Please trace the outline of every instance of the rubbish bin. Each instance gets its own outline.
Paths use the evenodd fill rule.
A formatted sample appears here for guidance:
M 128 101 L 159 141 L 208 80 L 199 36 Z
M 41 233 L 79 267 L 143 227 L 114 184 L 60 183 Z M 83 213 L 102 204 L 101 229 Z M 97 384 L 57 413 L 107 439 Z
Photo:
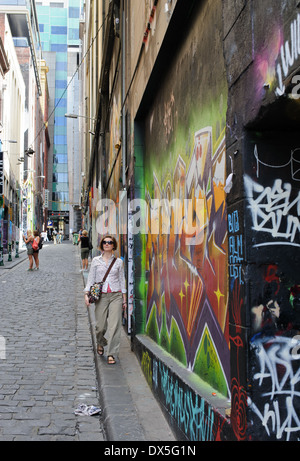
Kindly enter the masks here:
M 79 235 L 78 233 L 74 233 L 73 236 L 73 245 L 77 245 L 78 243 L 78 239 Z

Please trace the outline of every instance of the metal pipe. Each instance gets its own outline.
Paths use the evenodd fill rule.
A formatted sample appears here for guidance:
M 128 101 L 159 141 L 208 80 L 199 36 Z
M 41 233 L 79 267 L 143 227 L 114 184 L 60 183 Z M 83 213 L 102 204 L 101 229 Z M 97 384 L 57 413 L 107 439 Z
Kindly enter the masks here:
M 126 74 L 125 76 L 126 70 L 126 59 L 125 55 L 126 51 L 125 40 L 125 0 L 122 0 L 122 7 L 121 11 L 122 17 L 122 182 L 123 188 L 126 187 L 126 166 L 127 150 L 126 127 L 125 106 L 126 88 L 125 90 Z

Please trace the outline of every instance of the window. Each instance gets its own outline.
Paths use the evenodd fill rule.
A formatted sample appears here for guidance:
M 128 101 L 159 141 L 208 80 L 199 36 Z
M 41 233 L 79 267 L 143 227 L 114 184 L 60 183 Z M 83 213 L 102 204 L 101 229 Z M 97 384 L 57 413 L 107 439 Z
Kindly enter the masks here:
M 67 52 L 67 44 L 51 44 L 51 51 L 56 52 Z
M 61 154 L 55 154 L 54 157 L 53 162 L 57 164 L 67 164 L 68 160 L 68 159 L 67 155 Z
M 67 183 L 68 181 L 68 173 L 53 173 L 53 182 L 56 183 Z
M 79 18 L 80 14 L 80 9 L 75 7 L 69 7 L 69 18 Z
M 69 196 L 68 192 L 53 192 L 52 195 L 52 200 L 55 202 L 68 202 L 69 200 Z
M 66 144 L 67 142 L 67 136 L 61 135 L 54 135 L 54 142 L 56 145 L 59 144 Z
M 57 62 L 56 65 L 56 70 L 59 71 L 67 71 L 67 62 Z
M 56 108 L 59 104 L 59 107 L 65 107 L 65 108 L 67 107 L 67 103 L 66 99 L 56 98 L 55 99 L 55 106 Z
M 56 80 L 55 83 L 56 88 L 65 89 L 67 86 L 67 81 L 63 80 Z
M 63 26 L 52 26 L 51 29 L 51 33 L 56 35 L 60 34 L 58 35 L 66 35 L 67 33 L 67 27 Z
M 69 39 L 72 40 L 78 40 L 79 38 L 79 29 L 70 28 L 68 32 L 69 34 Z
M 61 128 L 61 126 L 65 127 L 66 125 L 66 119 L 63 115 L 63 117 L 56 116 L 55 119 L 55 123 L 56 127 L 60 126 Z

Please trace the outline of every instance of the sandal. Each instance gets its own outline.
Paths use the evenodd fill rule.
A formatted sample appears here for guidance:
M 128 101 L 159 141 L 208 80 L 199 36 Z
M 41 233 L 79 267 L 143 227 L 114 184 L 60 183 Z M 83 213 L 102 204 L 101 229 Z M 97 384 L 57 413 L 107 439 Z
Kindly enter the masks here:
M 103 356 L 104 352 L 104 348 L 102 346 L 98 346 L 97 351 L 98 355 Z
M 116 362 L 115 358 L 112 356 L 108 356 L 107 359 L 107 363 L 110 364 L 115 364 Z

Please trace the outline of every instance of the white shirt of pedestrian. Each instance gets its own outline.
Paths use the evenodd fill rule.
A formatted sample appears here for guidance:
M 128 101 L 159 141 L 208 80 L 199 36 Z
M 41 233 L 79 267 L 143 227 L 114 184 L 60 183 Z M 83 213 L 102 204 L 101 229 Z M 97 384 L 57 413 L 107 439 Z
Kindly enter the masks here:
M 126 287 L 123 260 L 120 258 L 116 258 L 116 262 L 111 269 L 109 274 L 103 286 L 102 291 L 103 293 L 107 293 L 109 285 L 111 292 L 120 292 L 125 293 L 127 292 Z M 101 255 L 93 258 L 90 269 L 86 285 L 84 292 L 89 292 L 91 287 L 94 283 L 98 283 L 102 281 L 114 257 L 113 255 L 108 262 L 107 264 Z

